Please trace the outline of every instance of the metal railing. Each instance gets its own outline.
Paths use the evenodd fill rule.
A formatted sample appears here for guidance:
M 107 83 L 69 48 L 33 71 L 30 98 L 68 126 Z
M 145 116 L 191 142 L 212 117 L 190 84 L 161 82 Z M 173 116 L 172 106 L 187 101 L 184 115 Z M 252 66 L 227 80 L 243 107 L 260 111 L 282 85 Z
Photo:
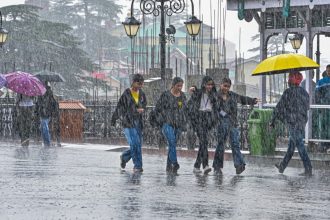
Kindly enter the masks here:
M 117 123 L 115 127 L 110 126 L 111 117 L 116 107 L 115 103 L 111 103 L 108 101 L 81 101 L 87 109 L 84 114 L 84 125 L 83 134 L 85 141 L 94 140 L 114 140 L 124 138 L 123 129 L 120 122 Z M 0 98 L 0 124 L 1 128 L 0 135 L 0 139 L 18 138 L 18 132 L 14 124 L 16 119 L 14 114 L 15 100 L 11 98 Z M 149 114 L 153 107 L 154 106 L 148 106 L 145 114 L 144 115 L 144 122 L 143 137 L 145 146 L 160 147 L 165 147 L 164 139 L 159 129 L 152 128 L 148 121 Z M 248 130 L 247 121 L 249 113 L 251 112 L 253 108 L 249 106 L 241 106 L 238 110 L 238 117 L 240 132 L 241 149 L 249 149 L 247 134 Z M 178 143 L 178 147 L 194 148 L 198 146 L 198 139 L 192 129 L 188 126 L 187 131 L 182 132 L 182 134 Z M 31 137 L 40 140 L 40 133 L 37 128 L 38 128 L 39 119 L 33 118 L 34 128 L 31 133 Z M 216 146 L 216 129 L 214 129 L 210 132 L 209 143 L 209 147 L 212 148 Z

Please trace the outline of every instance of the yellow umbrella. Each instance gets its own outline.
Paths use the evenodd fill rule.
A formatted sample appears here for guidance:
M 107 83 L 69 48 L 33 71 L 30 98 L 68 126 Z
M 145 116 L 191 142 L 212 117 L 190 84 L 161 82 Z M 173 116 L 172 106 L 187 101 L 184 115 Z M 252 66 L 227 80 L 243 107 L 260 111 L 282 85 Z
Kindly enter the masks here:
M 300 54 L 282 54 L 274 56 L 273 56 L 266 59 L 259 63 L 255 69 L 252 74 L 252 76 L 266 75 L 270 75 L 275 74 L 284 73 L 295 70 L 300 71 L 315 69 L 319 67 L 319 64 L 318 64 L 308 57 L 305 56 Z

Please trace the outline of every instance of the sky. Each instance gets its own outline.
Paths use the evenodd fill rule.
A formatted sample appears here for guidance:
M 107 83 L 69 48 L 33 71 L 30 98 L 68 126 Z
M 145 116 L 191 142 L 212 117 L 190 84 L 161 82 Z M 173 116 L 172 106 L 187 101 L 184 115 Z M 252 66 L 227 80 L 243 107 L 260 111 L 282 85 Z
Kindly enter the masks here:
M 254 20 L 249 23 L 245 21 L 240 21 L 237 16 L 237 12 L 227 11 L 226 20 L 226 39 L 236 44 L 236 49 L 239 53 L 239 48 L 242 55 L 244 54 L 244 59 L 254 55 L 247 51 L 249 49 L 258 46 L 259 42 L 251 42 L 251 37 L 258 33 L 258 25 Z M 320 41 L 321 49 L 321 73 L 330 60 L 330 50 L 325 50 L 324 48 L 330 48 L 330 38 L 321 37 L 321 43 Z M 213 6 L 212 8 L 216 8 L 218 0 L 206 0 L 202 0 L 203 4 L 202 5 L 203 22 L 210 25 L 210 1 L 212 2 Z M 0 0 L 0 7 L 7 6 L 5 5 L 23 4 L 25 0 Z M 195 6 L 195 15 L 200 19 L 201 15 L 199 13 L 198 0 L 194 0 Z M 115 0 L 129 7 L 131 0 Z M 286 43 L 286 50 L 293 52 L 290 43 Z M 305 54 L 305 48 L 304 43 L 298 53 Z M 126 12 L 128 12 L 128 8 L 122 12 L 123 21 L 125 16 Z M 241 31 L 241 39 L 240 36 L 239 31 Z M 224 5 L 225 0 L 222 0 Z M 190 5 L 190 1 L 185 1 L 189 3 Z

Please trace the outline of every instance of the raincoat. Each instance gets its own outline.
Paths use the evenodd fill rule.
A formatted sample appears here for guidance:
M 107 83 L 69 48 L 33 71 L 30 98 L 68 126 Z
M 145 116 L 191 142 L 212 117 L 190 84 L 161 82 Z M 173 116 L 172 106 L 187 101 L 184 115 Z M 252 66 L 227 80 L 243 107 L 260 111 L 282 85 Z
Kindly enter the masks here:
M 291 86 L 285 90 L 274 110 L 271 122 L 273 125 L 276 119 L 277 119 L 288 125 L 290 129 L 291 128 L 304 130 L 306 124 L 308 119 L 307 111 L 309 110 L 309 95 L 303 87 L 297 86 Z

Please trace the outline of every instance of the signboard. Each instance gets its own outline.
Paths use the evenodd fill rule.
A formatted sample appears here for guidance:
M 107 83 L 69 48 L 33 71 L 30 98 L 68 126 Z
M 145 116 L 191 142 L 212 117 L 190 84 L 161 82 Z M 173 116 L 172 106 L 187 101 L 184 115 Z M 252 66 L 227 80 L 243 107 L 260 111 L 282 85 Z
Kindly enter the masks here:
M 244 8 L 245 10 L 254 9 L 258 9 L 260 10 L 264 8 L 282 8 L 284 0 L 256 0 L 244 0 Z M 290 0 L 290 3 L 291 7 L 302 6 L 315 6 L 322 5 L 322 6 L 326 5 L 330 7 L 330 0 Z M 238 11 L 238 2 L 241 0 L 227 0 L 227 9 L 233 11 Z

